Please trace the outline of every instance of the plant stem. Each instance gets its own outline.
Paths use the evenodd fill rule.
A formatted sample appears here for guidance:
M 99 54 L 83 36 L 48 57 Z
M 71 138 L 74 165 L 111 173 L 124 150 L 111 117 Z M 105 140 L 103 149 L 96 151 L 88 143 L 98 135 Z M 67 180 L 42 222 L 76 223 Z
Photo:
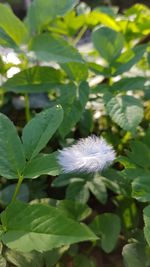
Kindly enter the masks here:
M 17 185 L 15 189 L 15 191 L 13 195 L 11 203 L 12 201 L 13 203 L 16 199 L 18 193 L 21 185 L 24 178 L 22 175 L 20 175 L 18 180 Z
M 73 41 L 73 45 L 76 45 L 82 37 L 86 31 L 87 30 L 87 26 L 85 24 L 81 29 L 76 37 Z
M 25 110 L 26 122 L 29 122 L 30 120 L 30 109 L 29 98 L 28 94 L 25 94 Z

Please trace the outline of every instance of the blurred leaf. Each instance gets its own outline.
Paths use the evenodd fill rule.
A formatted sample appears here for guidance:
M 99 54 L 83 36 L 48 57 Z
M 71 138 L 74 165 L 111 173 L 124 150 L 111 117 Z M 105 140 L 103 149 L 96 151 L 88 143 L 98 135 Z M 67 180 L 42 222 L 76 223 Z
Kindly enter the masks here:
M 44 267 L 44 260 L 41 253 L 39 253 L 35 251 L 30 252 L 26 253 L 21 252 L 23 253 L 17 251 L 17 252 L 13 250 L 7 249 L 6 252 L 6 258 L 8 262 L 14 265 L 16 266 L 14 267 Z
M 128 244 L 123 247 L 123 251 L 122 253 L 124 261 L 125 267 L 146 267 L 146 258 L 145 247 L 142 245 L 138 243 L 134 243 L 132 244 Z
M 7 267 L 7 263 L 5 258 L 1 255 L 0 256 L 0 267 Z
M 142 140 L 146 146 L 148 146 L 150 150 L 150 125 L 147 130 L 146 129 L 145 134 L 142 138 Z
M 80 180 L 82 181 L 77 181 L 71 182 L 67 188 L 66 193 L 66 199 L 68 199 L 76 201 L 85 204 L 83 203 L 87 203 L 88 200 L 90 195 L 89 192 L 88 188 L 84 180 Z
M 54 249 L 50 251 L 44 252 L 44 258 L 46 266 L 44 267 L 54 267 L 55 265 L 63 255 L 66 251 L 67 249 L 68 251 L 68 246 L 63 246 L 63 247 L 56 249 Z
M 150 165 L 150 149 L 143 143 L 139 141 L 133 141 L 135 142 L 131 142 L 130 147 L 130 151 L 127 151 L 127 155 L 130 161 L 139 166 L 143 168 L 148 168 Z
M 62 187 L 68 185 L 70 183 L 71 179 L 72 179 L 76 176 L 74 174 L 70 174 L 71 173 L 67 174 L 62 174 L 57 177 L 53 180 L 51 185 L 54 187 Z
M 77 15 L 76 9 L 72 10 L 63 16 L 63 21 L 61 17 L 56 19 L 55 20 L 53 24 L 48 26 L 48 30 L 59 34 L 66 35 L 72 37 L 76 34 L 81 27 L 86 27 L 85 24 L 85 14 Z
M 52 186 L 56 187 L 60 187 L 65 186 L 73 182 L 78 181 L 82 181 L 87 182 L 87 180 L 91 180 L 91 174 L 75 173 L 62 173 L 62 174 L 55 178 L 55 180 L 53 180 L 52 185 Z
M 122 191 L 126 188 L 121 188 L 121 187 L 120 182 L 121 177 L 118 175 L 121 174 L 117 172 L 117 171 L 110 168 L 111 169 L 108 169 L 106 173 L 104 171 L 105 178 L 103 175 L 102 180 L 105 185 L 105 187 L 118 194 L 120 194 L 121 193 L 121 189 L 122 189 Z
M 93 26 L 99 25 L 101 22 L 101 24 L 106 26 L 116 31 L 119 31 L 120 29 L 119 25 L 118 24 L 113 17 L 109 15 L 104 12 L 100 12 L 97 10 L 99 9 L 95 10 L 88 14 L 88 16 L 86 18 L 86 24 L 90 26 L 92 25 Z
M 6 206 L 11 202 L 16 186 L 16 184 L 10 184 L 0 191 L 0 204 Z M 23 201 L 28 202 L 29 198 L 29 190 L 27 185 L 25 184 L 21 184 L 17 197 L 17 199 Z
M 131 91 L 139 90 L 143 91 L 145 88 L 145 84 L 147 80 L 147 78 L 143 77 L 132 77 L 128 78 L 129 77 L 121 79 L 117 82 L 116 82 L 111 86 L 111 90 L 114 91 L 126 91 L 133 90 Z
M 128 185 L 127 180 L 124 181 L 122 177 L 122 172 L 119 171 L 113 168 L 103 169 L 101 176 L 102 175 L 101 179 L 104 181 L 106 187 L 111 190 L 117 194 L 124 194 L 124 191 L 126 191 L 126 189 L 125 185 Z
M 106 107 L 107 112 L 113 121 L 119 125 L 122 128 L 127 131 L 134 131 L 141 121 L 143 117 L 143 109 L 142 104 L 140 100 L 135 98 L 131 96 L 123 95 L 117 95 L 114 97 L 109 93 L 108 93 L 104 95 L 104 100 Z
M 5 115 L 1 113 L 0 116 L 0 175 L 1 175 L 8 179 L 12 179 L 17 178 L 21 175 L 23 170 L 25 166 L 25 157 L 22 144 L 21 141 L 18 136 L 17 133 L 16 129 L 14 125 Z
M 127 71 L 133 66 L 141 59 L 145 52 L 147 47 L 147 44 L 141 44 L 143 45 L 138 45 L 133 48 L 132 50 L 128 50 L 121 54 L 121 55 L 111 66 L 117 70 L 113 71 L 113 75 L 116 76 L 121 74 Z
M 27 39 L 28 35 L 28 34 L 27 30 L 25 26 L 13 13 L 9 7 L 3 4 L 0 4 L 0 15 L 1 13 L 0 20 L 0 40 L 2 37 L 2 35 L 5 41 L 10 43 L 11 45 L 11 42 L 13 47 L 14 43 L 18 45 L 22 43 Z M 1 44 L 1 40 L 0 42 Z M 3 32 L 3 35 L 2 34 Z
M 117 58 L 118 58 L 121 53 L 122 50 L 124 45 L 124 39 L 122 34 L 111 29 L 106 27 L 100 27 L 102 28 L 97 28 L 92 34 L 92 39 L 95 47 L 103 58 L 110 64 L 113 61 Z
M 69 62 L 67 63 L 61 64 L 62 69 L 64 69 L 64 70 L 67 74 L 70 80 L 77 81 L 77 82 L 86 80 L 88 76 L 88 69 L 85 63 L 73 62 Z
M 61 72 L 51 67 L 39 66 L 34 66 L 34 67 L 23 70 L 16 74 L 11 78 L 10 78 L 5 82 L 2 84 L 2 88 L 6 91 L 9 91 L 17 93 L 37 93 L 46 92 L 57 87 L 60 85 L 62 77 Z
M 149 11 L 148 7 L 146 7 L 146 5 L 138 3 L 132 6 L 126 10 L 125 9 L 125 14 L 126 16 L 137 15 L 137 16 L 143 13 L 146 13 L 146 11 Z
M 63 245 L 68 245 L 86 240 L 93 240 L 97 239 L 91 230 L 86 226 L 82 224 L 82 225 L 68 218 L 59 210 L 53 207 L 47 205 L 41 204 L 34 204 L 32 205 L 19 202 L 15 202 L 9 206 L 1 215 L 2 224 L 4 229 L 6 229 L 2 236 L 2 240 L 5 245 L 12 249 L 25 252 L 29 252 L 33 250 L 42 251 L 47 251 L 51 249 L 59 247 Z
M 58 208 L 65 213 L 66 213 L 66 216 L 78 221 L 81 221 L 85 219 L 90 215 L 92 210 L 85 204 L 65 199 L 67 200 L 62 200 L 58 202 L 57 207 Z
M 64 110 L 64 118 L 62 123 L 60 126 L 59 131 L 62 137 L 64 138 L 71 130 L 80 119 L 83 111 L 88 100 L 89 94 L 89 87 L 87 83 L 86 82 L 82 82 L 79 86 L 76 86 L 72 84 L 65 86 L 61 89 L 61 95 L 59 101 L 58 101 L 62 106 Z
M 90 70 L 94 72 L 95 74 L 99 75 L 103 75 L 105 77 L 109 77 L 111 76 L 110 69 L 100 65 L 101 64 L 97 64 L 93 62 L 88 62 L 87 64 Z
M 100 237 L 101 246 L 103 250 L 107 253 L 109 253 L 115 248 L 119 235 L 121 228 L 120 218 L 116 215 L 112 213 L 106 213 L 96 216 L 90 225 L 91 229 Z
M 73 260 L 73 266 L 76 267 L 96 267 L 96 265 L 94 259 L 90 258 L 90 257 L 83 254 L 79 254 L 75 256 Z
M 0 29 L 0 45 L 6 47 L 10 47 L 14 49 L 15 50 L 19 49 L 18 48 L 18 47 L 14 40 L 1 28 Z
M 32 179 L 32 182 L 30 182 L 30 200 L 34 201 L 38 201 L 35 203 L 43 203 L 42 201 L 43 197 L 44 199 L 47 198 L 47 177 L 41 177 L 41 179 Z
M 134 199 L 131 198 L 131 193 L 130 196 L 126 196 L 128 197 L 121 195 L 116 197 L 117 207 L 117 213 L 119 216 L 121 220 L 122 224 L 123 231 L 126 233 L 127 230 L 130 230 L 138 227 L 139 221 L 139 209 L 138 209 L 134 200 Z
M 78 62 L 84 63 L 83 62 L 83 60 L 81 56 L 77 50 L 72 46 L 63 38 L 59 36 L 47 33 L 43 33 L 35 37 L 32 42 L 30 46 L 30 50 L 34 52 L 38 60 L 47 61 L 45 62 L 53 61 L 59 63 Z
M 145 223 L 144 232 L 145 238 L 149 246 L 150 246 L 150 205 L 149 205 L 145 208 L 144 209 L 143 213 L 144 219 L 144 225 Z
M 58 107 L 58 105 L 51 108 L 45 110 L 37 114 L 32 120 L 27 123 L 23 130 L 22 138 L 23 142 L 23 144 L 27 160 L 32 159 L 43 149 L 57 129 L 62 121 L 63 117 L 63 111 L 60 105 Z
M 78 2 L 77 0 L 61 0 L 61 2 L 58 0 L 34 0 L 31 4 L 28 13 L 28 18 L 30 25 L 32 31 L 39 31 L 46 26 L 53 20 L 58 16 L 62 16 L 74 7 Z
M 149 202 L 150 200 L 150 172 L 148 176 L 146 176 L 142 175 L 134 180 L 132 183 L 132 197 L 136 199 L 141 202 Z
M 79 122 L 79 130 L 81 134 L 81 136 L 86 137 L 92 133 L 94 125 L 93 118 L 92 110 L 90 109 L 85 109 Z
M 100 178 L 102 177 L 97 176 L 99 177 L 95 176 L 91 181 L 88 181 L 88 188 L 100 203 L 105 204 L 107 200 L 107 192 L 106 187 L 102 179 Z
M 110 6 L 106 6 L 100 5 L 102 6 L 95 7 L 97 8 L 93 10 L 97 11 L 107 14 L 112 17 L 115 18 L 116 15 L 118 11 L 118 7 L 114 6 L 108 7 Z
M 134 168 L 127 168 L 125 169 L 121 172 L 121 176 L 125 177 L 125 179 L 128 178 L 128 180 L 130 183 L 130 185 L 132 181 L 138 177 L 146 176 L 149 175 L 149 171 L 147 170 L 142 169 L 144 168 L 139 168 L 138 166 Z

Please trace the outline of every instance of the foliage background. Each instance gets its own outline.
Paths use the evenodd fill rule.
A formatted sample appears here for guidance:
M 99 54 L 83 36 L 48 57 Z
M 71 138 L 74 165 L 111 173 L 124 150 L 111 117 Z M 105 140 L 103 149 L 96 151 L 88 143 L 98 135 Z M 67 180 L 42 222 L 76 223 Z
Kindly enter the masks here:
M 150 134 L 149 126 L 150 112 L 149 74 L 150 58 L 149 36 L 150 32 L 150 12 L 148 7 L 138 4 L 126 10 L 122 1 L 119 11 L 108 3 L 104 8 L 101 4 L 98 10 L 91 10 L 86 6 L 80 6 L 76 11 L 68 11 L 68 5 L 64 8 L 52 9 L 41 11 L 45 2 L 39 1 L 39 5 L 32 6 L 28 13 L 20 13 L 23 3 L 10 1 L 19 17 L 25 18 L 25 22 L 18 21 L 11 12 L 1 4 L 0 29 L 1 56 L 0 61 L 1 84 L 0 99 L 1 108 L 0 125 L 0 163 L 1 185 L 0 191 L 2 240 L 1 247 L 1 266 L 44 266 L 70 266 L 81 267 L 107 266 L 146 267 L 150 266 L 149 244 L 150 212 L 149 202 L 150 198 L 150 144 L 149 140 Z M 78 174 L 62 174 L 56 160 L 56 151 L 72 144 L 81 137 L 86 137 L 92 133 L 105 137 L 108 142 L 112 143 L 117 153 L 117 158 L 112 168 L 92 175 Z M 25 239 L 24 231 L 32 238 L 32 242 Z M 46 237 L 43 243 L 37 229 Z M 52 232 L 60 237 L 51 237 Z M 78 241 L 93 240 L 88 242 L 78 243 Z M 16 195 L 21 202 L 15 202 Z M 95 235 L 100 239 L 95 241 Z M 69 1 L 72 8 L 74 3 Z M 11 123 L 10 119 L 14 122 L 15 126 Z

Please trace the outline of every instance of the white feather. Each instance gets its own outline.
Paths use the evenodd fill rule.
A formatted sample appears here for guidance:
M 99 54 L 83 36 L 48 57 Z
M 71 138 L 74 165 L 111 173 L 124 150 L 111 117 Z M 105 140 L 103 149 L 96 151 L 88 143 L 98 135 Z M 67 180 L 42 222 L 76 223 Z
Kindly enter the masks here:
M 74 172 L 88 172 L 88 173 L 100 171 L 112 164 L 115 158 L 115 152 L 112 147 L 111 145 L 107 144 L 107 142 L 102 138 L 100 138 L 96 136 L 91 136 L 84 139 L 80 139 L 76 144 L 69 147 L 59 151 L 58 157 L 58 161 L 60 165 L 65 173 Z

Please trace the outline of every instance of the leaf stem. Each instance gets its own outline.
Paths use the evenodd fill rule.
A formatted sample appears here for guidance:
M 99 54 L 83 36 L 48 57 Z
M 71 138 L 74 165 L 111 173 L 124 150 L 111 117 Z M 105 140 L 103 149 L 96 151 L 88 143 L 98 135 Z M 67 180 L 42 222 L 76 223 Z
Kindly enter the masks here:
M 76 45 L 82 37 L 86 31 L 87 30 L 87 26 L 85 24 L 81 29 L 76 37 L 73 41 L 73 45 Z
M 29 122 L 31 117 L 30 114 L 30 107 L 29 98 L 28 94 L 25 94 L 25 110 L 26 122 Z
M 20 175 L 18 181 L 13 195 L 11 203 L 12 202 L 14 202 L 15 201 L 19 191 L 21 185 L 24 178 L 22 175 Z

